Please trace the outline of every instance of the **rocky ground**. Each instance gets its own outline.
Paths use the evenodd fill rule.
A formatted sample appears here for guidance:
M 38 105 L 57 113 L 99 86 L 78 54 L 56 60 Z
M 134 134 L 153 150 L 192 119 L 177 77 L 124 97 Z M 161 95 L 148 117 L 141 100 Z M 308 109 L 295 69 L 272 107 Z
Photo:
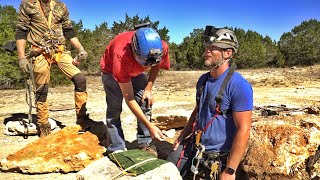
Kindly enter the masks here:
M 320 65 L 302 68 L 261 69 L 251 70 L 239 70 L 244 75 L 253 86 L 254 92 L 254 104 L 256 108 L 253 117 L 254 122 L 270 120 L 275 119 L 272 117 L 265 117 L 261 116 L 261 107 L 271 106 L 276 108 L 284 104 L 288 109 L 303 110 L 310 107 L 320 108 Z M 154 90 L 155 103 L 153 107 L 153 120 L 160 116 L 180 116 L 189 117 L 195 105 L 195 84 L 199 76 L 205 72 L 197 71 L 170 71 L 163 72 L 156 82 Z M 23 117 L 27 118 L 28 106 L 25 102 L 25 90 L 1 90 L 0 95 L 0 156 L 1 160 L 23 148 L 28 144 L 38 139 L 38 136 L 31 136 L 25 139 L 21 136 L 7 136 L 3 134 L 5 125 L 9 121 Z M 50 118 L 56 120 L 60 126 L 75 126 L 75 118 L 73 94 L 73 86 L 64 86 L 50 89 L 48 99 L 50 107 Z M 101 82 L 100 76 L 90 76 L 88 79 L 88 93 L 89 95 L 87 107 L 91 118 L 97 121 L 103 120 L 105 117 L 106 104 L 105 103 L 105 96 Z M 74 173 L 63 174 L 57 173 L 34 175 L 28 175 L 17 173 L 8 173 L 0 172 L 0 179 L 73 179 Z M 123 120 L 123 125 L 126 139 L 129 143 L 135 141 L 135 118 L 124 103 L 122 116 Z M 314 121 L 319 121 L 319 115 L 309 114 L 305 114 L 302 119 L 311 119 Z M 297 121 L 303 117 L 292 117 L 281 117 L 285 121 Z M 173 138 L 167 140 L 168 148 L 175 138 Z M 281 128 L 277 129 L 281 135 Z M 57 131 L 61 128 L 57 128 L 53 131 Z M 259 132 L 264 131 L 261 128 Z M 263 125 L 258 127 L 264 128 Z

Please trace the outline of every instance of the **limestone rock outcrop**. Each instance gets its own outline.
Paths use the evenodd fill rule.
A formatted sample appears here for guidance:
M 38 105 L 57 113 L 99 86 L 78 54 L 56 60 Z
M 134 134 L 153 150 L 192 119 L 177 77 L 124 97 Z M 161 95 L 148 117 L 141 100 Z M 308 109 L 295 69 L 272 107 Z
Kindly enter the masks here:
M 86 132 L 82 134 L 78 134 L 79 126 L 73 127 L 66 127 L 45 137 L 39 139 L 29 144 L 24 148 L 15 153 L 8 156 L 0 162 L 0 167 L 1 171 L 10 172 L 18 172 L 31 174 L 40 173 L 60 172 L 65 173 L 72 172 L 76 172 L 81 170 L 94 161 L 102 158 L 105 151 L 104 147 L 100 145 L 97 136 L 89 132 Z
M 186 125 L 188 120 L 186 116 L 158 116 L 155 121 L 154 123 L 158 128 L 162 130 L 179 129 L 179 128 L 181 129 Z
M 313 121 L 306 121 L 302 120 L 299 122 L 294 122 L 278 120 L 270 120 L 266 121 L 253 122 L 248 150 L 244 159 L 242 170 L 246 177 L 250 179 L 295 179 L 310 179 L 310 175 L 307 170 L 308 158 L 316 153 L 317 149 L 320 144 L 320 133 L 319 122 Z

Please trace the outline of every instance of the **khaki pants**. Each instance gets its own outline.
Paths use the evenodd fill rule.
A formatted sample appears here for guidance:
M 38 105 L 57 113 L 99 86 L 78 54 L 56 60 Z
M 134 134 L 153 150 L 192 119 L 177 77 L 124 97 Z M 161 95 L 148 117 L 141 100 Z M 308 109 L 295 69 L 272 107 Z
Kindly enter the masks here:
M 33 66 L 33 70 L 35 81 L 35 83 L 37 86 L 43 84 L 48 84 L 50 80 L 50 70 L 51 66 L 47 61 L 43 55 L 40 55 L 35 58 Z M 70 79 L 75 75 L 81 72 L 76 66 L 72 64 L 73 58 L 67 53 L 62 53 L 60 59 L 60 60 L 57 64 L 60 70 Z
M 33 71 L 36 88 L 37 89 L 38 89 L 45 84 L 49 84 L 50 78 L 50 70 L 51 66 L 47 61 L 43 55 L 40 55 L 35 58 L 34 57 Z M 82 72 L 76 67 L 76 66 L 72 64 L 73 58 L 69 55 L 71 54 L 69 54 L 65 53 L 61 54 L 60 60 L 57 64 L 60 70 L 70 79 L 75 75 Z M 37 102 L 37 113 L 38 125 L 45 125 L 49 123 L 48 120 L 48 112 L 49 114 L 48 107 L 48 103 L 46 102 Z M 84 104 L 86 103 L 81 101 L 82 103 L 77 102 L 79 103 L 77 104 Z M 82 92 L 85 93 L 86 96 L 86 92 Z

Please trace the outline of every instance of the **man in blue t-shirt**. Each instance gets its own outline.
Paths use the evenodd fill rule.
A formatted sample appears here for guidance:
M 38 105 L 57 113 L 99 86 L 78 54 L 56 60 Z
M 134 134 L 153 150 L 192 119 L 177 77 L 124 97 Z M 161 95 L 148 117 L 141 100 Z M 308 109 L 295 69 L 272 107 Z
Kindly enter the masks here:
M 249 138 L 253 105 L 253 91 L 251 85 L 239 73 L 234 72 L 235 66 L 234 62 L 230 65 L 230 60 L 237 51 L 238 47 L 238 42 L 234 32 L 227 29 L 219 29 L 212 26 L 207 26 L 204 34 L 205 52 L 205 65 L 210 68 L 210 71 L 200 77 L 197 83 L 197 104 L 190 117 L 188 123 L 175 142 L 173 146 L 173 152 L 169 155 L 168 160 L 176 164 L 182 176 L 185 177 L 190 175 L 195 176 L 201 176 L 206 179 L 235 179 L 235 172 L 245 152 Z

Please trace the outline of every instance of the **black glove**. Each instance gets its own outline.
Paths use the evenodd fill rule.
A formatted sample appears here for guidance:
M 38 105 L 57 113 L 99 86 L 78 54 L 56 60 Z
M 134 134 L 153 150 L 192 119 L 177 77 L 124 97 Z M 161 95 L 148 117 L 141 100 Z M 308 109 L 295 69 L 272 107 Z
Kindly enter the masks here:
M 20 59 L 19 60 L 19 67 L 24 71 L 22 72 L 29 73 L 31 68 L 30 66 L 30 62 L 25 58 L 22 58 Z

